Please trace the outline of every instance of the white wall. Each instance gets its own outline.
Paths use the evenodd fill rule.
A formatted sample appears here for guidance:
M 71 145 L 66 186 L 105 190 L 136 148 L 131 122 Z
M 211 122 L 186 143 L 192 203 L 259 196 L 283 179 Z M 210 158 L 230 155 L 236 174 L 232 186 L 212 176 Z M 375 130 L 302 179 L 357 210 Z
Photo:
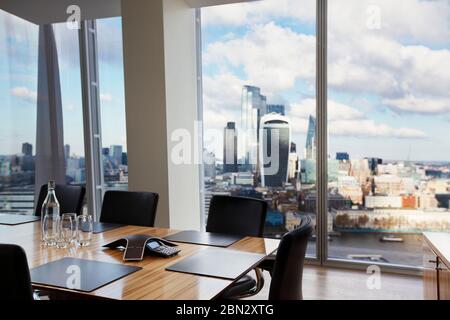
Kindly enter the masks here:
M 198 119 L 197 108 L 197 78 L 196 55 L 196 32 L 195 9 L 190 8 L 184 0 L 164 0 L 164 23 L 166 86 L 166 104 L 169 153 L 169 191 L 170 227 L 176 229 L 192 229 L 196 230 L 200 228 L 200 167 L 194 163 L 194 152 L 202 150 L 191 149 L 191 156 L 192 164 L 184 164 L 178 165 L 171 161 L 171 150 L 175 143 L 170 141 L 172 132 L 180 128 L 187 129 L 191 135 L 192 148 L 195 139 L 199 138 L 197 132 L 194 132 L 194 123 Z
M 123 0 L 122 5 L 122 19 L 124 63 L 125 97 L 128 159 L 129 171 L 129 191 L 147 191 L 156 192 L 160 195 L 156 220 L 156 225 L 162 227 L 169 227 L 169 200 L 167 148 L 166 96 L 165 87 L 164 29 L 162 0 Z
M 180 229 L 199 229 L 200 225 L 199 166 L 194 164 L 186 165 L 176 165 L 171 160 L 171 145 L 170 138 L 173 131 L 179 128 L 186 128 L 193 134 L 194 122 L 197 118 L 196 55 L 195 28 L 195 10 L 189 7 L 184 0 L 122 0 L 122 12 L 127 130 L 127 146 L 129 159 L 129 190 L 151 191 L 160 193 L 156 225 Z

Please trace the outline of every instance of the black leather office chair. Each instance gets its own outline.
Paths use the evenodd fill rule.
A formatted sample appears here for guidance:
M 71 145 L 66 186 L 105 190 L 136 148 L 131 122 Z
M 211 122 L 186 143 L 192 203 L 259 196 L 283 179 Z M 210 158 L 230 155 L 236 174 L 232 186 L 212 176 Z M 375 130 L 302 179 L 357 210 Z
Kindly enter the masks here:
M 284 235 L 279 245 L 276 256 L 269 293 L 269 300 L 299 300 L 303 299 L 302 290 L 302 281 L 304 261 L 309 237 L 313 230 L 312 222 L 310 217 L 305 216 L 297 229 Z
M 153 227 L 156 215 L 157 207 L 159 196 L 157 193 L 143 192 L 115 191 L 107 191 L 104 196 L 100 218 L 100 222 L 140 226 Z
M 230 196 L 214 195 L 211 200 L 208 215 L 208 219 L 206 227 L 206 232 L 211 232 L 246 236 L 257 237 L 263 237 L 264 226 L 267 212 L 267 202 L 260 200 L 251 198 Z
M 0 301 L 12 300 L 33 301 L 33 293 L 32 289 L 29 269 L 25 252 L 20 246 L 8 244 L 0 244 L 0 274 L 2 278 L 0 282 Z
M 267 202 L 260 200 L 251 198 L 215 195 L 211 200 L 206 228 L 207 232 L 230 234 L 255 237 L 262 237 L 263 233 L 267 210 Z M 262 289 L 264 282 L 262 275 L 261 270 L 255 269 L 257 281 L 247 274 L 238 280 L 229 288 L 221 294 L 220 298 L 225 299 L 232 299 L 241 298 L 253 295 L 257 293 Z
M 86 190 L 83 186 L 59 185 L 58 183 L 55 187 L 55 193 L 57 198 L 60 205 L 60 213 L 72 213 L 81 214 L 84 199 Z M 47 195 L 48 189 L 48 185 L 43 185 L 41 188 L 36 206 L 35 213 L 36 216 L 41 216 L 41 209 Z

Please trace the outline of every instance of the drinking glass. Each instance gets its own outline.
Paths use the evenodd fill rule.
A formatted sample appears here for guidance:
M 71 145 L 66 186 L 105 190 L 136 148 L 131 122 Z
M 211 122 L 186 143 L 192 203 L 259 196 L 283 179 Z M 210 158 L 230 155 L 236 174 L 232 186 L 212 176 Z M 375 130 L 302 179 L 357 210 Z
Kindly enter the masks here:
M 77 219 L 78 223 L 77 224 L 78 227 L 77 232 L 77 239 L 78 245 L 83 247 L 89 245 L 92 239 L 93 229 L 93 220 L 92 215 L 80 215 Z
M 59 215 L 47 214 L 43 217 L 42 227 L 43 233 L 43 239 L 44 245 L 49 246 L 55 246 L 57 245 L 59 226 L 60 219 Z
M 59 248 L 67 248 L 70 244 L 73 239 L 75 231 L 75 222 L 73 219 L 73 215 L 69 214 L 63 214 L 61 217 L 59 225 L 58 240 L 58 244 L 57 244 Z
M 72 218 L 73 226 L 73 230 L 72 237 L 69 244 L 76 243 L 77 237 L 77 229 L 78 231 L 77 222 L 78 224 L 77 218 L 77 214 L 75 213 L 66 213 L 63 215 L 70 216 Z

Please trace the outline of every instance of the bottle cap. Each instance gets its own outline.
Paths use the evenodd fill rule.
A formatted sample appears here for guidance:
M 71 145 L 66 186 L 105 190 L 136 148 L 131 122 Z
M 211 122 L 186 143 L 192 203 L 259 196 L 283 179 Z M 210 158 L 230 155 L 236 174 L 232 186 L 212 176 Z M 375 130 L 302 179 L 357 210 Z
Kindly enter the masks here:
M 56 185 L 54 180 L 49 180 L 48 185 L 48 189 L 55 189 L 55 185 Z

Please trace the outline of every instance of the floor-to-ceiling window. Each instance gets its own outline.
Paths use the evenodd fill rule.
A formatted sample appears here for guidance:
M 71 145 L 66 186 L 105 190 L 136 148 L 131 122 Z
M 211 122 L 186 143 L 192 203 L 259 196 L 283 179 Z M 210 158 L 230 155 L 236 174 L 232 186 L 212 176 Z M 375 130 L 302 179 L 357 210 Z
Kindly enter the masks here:
M 115 18 L 101 19 L 96 20 L 97 30 L 98 59 L 100 86 L 100 106 L 101 116 L 103 172 L 104 190 L 118 189 L 119 190 L 127 190 L 128 186 L 128 161 L 126 145 L 125 110 L 124 87 L 123 53 L 122 46 L 122 22 L 120 17 Z
M 315 221 L 316 213 L 316 89 L 316 0 L 267 0 L 204 8 L 201 10 L 202 30 L 203 99 L 204 153 L 204 211 L 207 216 L 210 198 L 217 194 L 223 194 L 258 198 L 267 201 L 269 208 L 265 230 L 266 236 L 279 237 L 298 226 L 302 216 L 311 215 Z M 308 253 L 315 256 L 315 236 L 310 239 Z
M 318 17 L 327 19 L 327 78 L 316 69 L 316 1 L 264 1 L 202 8 L 203 117 L 204 121 L 204 168 L 205 212 L 207 216 L 209 198 L 215 194 L 245 195 L 265 199 L 270 206 L 266 229 L 267 235 L 279 236 L 294 227 L 303 214 L 317 214 L 317 198 L 317 189 L 327 188 L 327 211 L 319 213 L 317 224 L 327 231 L 321 234 L 323 246 L 316 250 L 321 261 L 342 260 L 346 262 L 387 264 L 398 266 L 419 267 L 422 262 L 422 231 L 450 231 L 450 160 L 447 153 L 447 141 L 450 77 L 450 4 L 448 0 L 425 1 L 417 0 L 391 1 L 332 0 L 319 2 L 327 5 L 328 13 L 318 11 Z M 270 131 L 272 119 L 289 127 L 291 146 L 288 158 L 288 177 L 281 183 L 265 178 L 264 169 L 265 132 Z M 322 85 L 326 83 L 328 92 L 327 115 L 316 114 L 315 79 Z M 320 141 L 327 141 L 327 164 L 316 175 L 317 149 Z M 317 129 L 317 122 L 327 116 L 328 134 Z M 319 174 L 328 175 L 328 185 L 323 187 L 315 183 Z M 316 253 L 315 235 L 309 244 L 309 253 Z
M 328 253 L 329 258 L 386 263 L 399 265 L 418 266 L 422 265 L 422 231 L 450 231 L 450 142 L 447 138 L 449 130 L 450 91 L 450 3 L 446 0 L 427 1 L 415 0 L 392 1 L 386 0 L 330 0 L 328 4 L 328 92 L 329 162 L 334 169 L 329 174 L 329 191 L 332 197 L 346 198 L 345 204 L 329 208 L 332 224 Z
M 0 212 L 24 214 L 34 213 L 34 195 L 36 139 L 37 70 L 38 66 L 38 35 L 39 31 L 37 26 L 4 11 L 0 10 Z
M 53 25 L 58 56 L 59 73 L 60 81 L 63 122 L 64 144 L 65 180 L 67 184 L 80 185 L 85 185 L 86 181 L 84 136 L 83 125 L 83 114 L 82 95 L 80 65 L 80 55 L 78 35 L 78 29 L 72 29 L 68 28 L 66 23 L 59 23 Z
M 32 214 L 34 210 L 34 201 L 41 184 L 45 183 L 50 179 L 56 179 L 58 183 L 85 185 L 89 175 L 94 176 L 96 168 L 86 168 L 85 154 L 94 154 L 85 143 L 87 124 L 82 122 L 94 108 L 100 108 L 99 112 L 94 112 L 99 118 L 92 122 L 100 126 L 100 137 L 93 137 L 103 141 L 103 164 L 104 189 L 127 189 L 128 175 L 126 144 L 123 69 L 121 26 L 121 18 L 101 19 L 97 21 L 97 29 L 95 38 L 98 54 L 91 56 L 83 54 L 89 64 L 98 67 L 99 81 L 93 84 L 99 88 L 98 95 L 99 105 L 91 105 L 83 104 L 80 46 L 80 30 L 73 28 L 64 22 L 39 26 L 4 11 L 0 11 L 0 112 L 1 116 L 0 135 L 0 212 L 20 214 Z

